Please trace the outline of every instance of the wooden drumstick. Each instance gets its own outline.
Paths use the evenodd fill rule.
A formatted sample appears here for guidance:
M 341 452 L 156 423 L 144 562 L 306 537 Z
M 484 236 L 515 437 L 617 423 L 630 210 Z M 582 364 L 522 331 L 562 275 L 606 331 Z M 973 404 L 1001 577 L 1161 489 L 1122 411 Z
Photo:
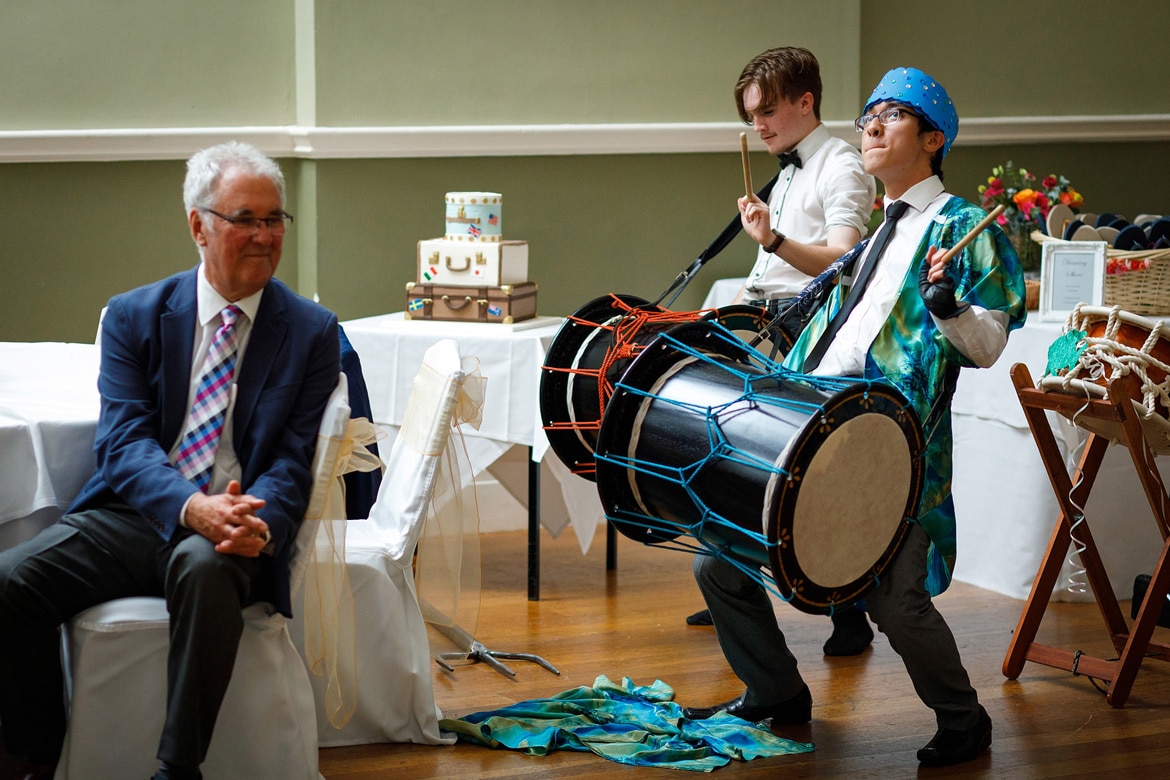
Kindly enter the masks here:
M 741 151 L 741 155 L 745 189 L 747 197 L 751 198 L 754 193 L 752 183 L 748 151 L 747 132 L 740 132 Z
M 936 266 L 943 265 L 947 263 L 968 244 L 972 241 L 995 220 L 998 216 L 1004 212 L 1006 206 L 999 204 L 970 231 L 964 236 L 953 246 L 944 252 L 940 259 L 936 259 L 932 265 Z

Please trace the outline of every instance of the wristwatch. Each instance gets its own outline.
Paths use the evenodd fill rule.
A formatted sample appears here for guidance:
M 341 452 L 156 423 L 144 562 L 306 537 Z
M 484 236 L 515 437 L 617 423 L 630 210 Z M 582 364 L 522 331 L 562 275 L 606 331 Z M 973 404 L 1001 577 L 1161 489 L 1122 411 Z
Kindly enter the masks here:
M 775 237 L 774 241 L 769 245 L 764 247 L 765 251 L 770 254 L 775 254 L 786 238 L 786 236 L 777 230 L 773 229 L 772 232 Z

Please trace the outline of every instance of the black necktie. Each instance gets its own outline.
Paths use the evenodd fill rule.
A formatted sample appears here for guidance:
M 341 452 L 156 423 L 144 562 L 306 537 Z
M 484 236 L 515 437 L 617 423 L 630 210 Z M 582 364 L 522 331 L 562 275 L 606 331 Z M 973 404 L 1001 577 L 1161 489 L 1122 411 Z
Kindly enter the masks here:
M 885 247 L 894 230 L 897 221 L 907 210 L 908 204 L 901 201 L 895 201 L 887 208 L 885 221 L 874 238 L 872 248 L 859 271 L 855 276 L 851 289 L 845 301 L 805 360 L 803 367 L 803 373 L 811 373 L 819 364 L 833 339 L 861 298 Z
M 802 163 L 798 151 L 792 150 L 794 151 L 782 153 L 777 156 L 779 161 L 780 169 L 782 170 L 789 165 L 793 165 L 797 168 L 802 168 Z

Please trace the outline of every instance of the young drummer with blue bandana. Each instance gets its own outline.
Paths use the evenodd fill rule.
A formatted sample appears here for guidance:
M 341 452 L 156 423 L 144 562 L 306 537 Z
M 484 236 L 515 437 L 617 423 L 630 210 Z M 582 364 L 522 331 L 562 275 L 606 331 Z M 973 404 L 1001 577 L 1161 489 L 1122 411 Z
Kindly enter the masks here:
M 958 116 L 946 90 L 927 74 L 911 67 L 890 70 L 872 93 L 857 123 L 866 170 L 883 183 L 889 226 L 832 264 L 794 303 L 794 313 L 807 313 L 810 319 L 783 364 L 800 373 L 885 379 L 903 392 L 920 415 L 926 436 L 926 485 L 907 540 L 865 603 L 871 618 L 902 658 L 919 698 L 936 713 L 937 733 L 916 755 L 923 765 L 941 766 L 970 761 L 990 746 L 992 724 L 964 670 L 952 632 L 930 599 L 948 586 L 955 561 L 955 514 L 950 490 L 952 449 L 950 401 L 960 367 L 990 367 L 1005 348 L 1008 333 L 1025 322 L 1024 288 L 1018 259 L 1002 230 L 992 225 L 946 263 L 944 253 L 987 215 L 977 206 L 944 191 L 941 164 L 958 132 Z M 712 557 L 695 556 L 695 576 L 709 606 L 720 643 L 731 667 L 748 688 L 739 698 L 713 707 L 687 710 L 691 717 L 708 717 L 722 710 L 754 722 L 771 717 L 773 724 L 809 722 L 812 697 L 775 622 L 772 607 L 763 588 L 731 564 Z M 890 234 L 882 249 L 879 245 L 883 232 Z M 850 296 L 855 280 L 861 291 Z

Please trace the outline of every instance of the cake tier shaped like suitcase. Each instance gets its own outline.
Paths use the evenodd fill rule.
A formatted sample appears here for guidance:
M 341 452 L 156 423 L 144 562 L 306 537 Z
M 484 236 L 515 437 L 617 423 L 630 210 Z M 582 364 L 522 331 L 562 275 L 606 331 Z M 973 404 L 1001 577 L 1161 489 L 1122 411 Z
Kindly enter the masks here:
M 445 239 L 428 239 L 418 242 L 418 275 L 415 282 L 422 284 L 455 285 L 470 287 L 497 287 L 503 285 L 518 285 L 528 281 L 528 245 L 526 241 L 502 241 L 494 244 L 474 243 L 462 243 Z
M 535 317 L 537 309 L 537 284 L 533 282 L 510 285 L 470 287 L 466 286 L 417 283 L 411 282 L 406 284 L 406 319 L 469 322 L 504 323 L 509 324 Z

